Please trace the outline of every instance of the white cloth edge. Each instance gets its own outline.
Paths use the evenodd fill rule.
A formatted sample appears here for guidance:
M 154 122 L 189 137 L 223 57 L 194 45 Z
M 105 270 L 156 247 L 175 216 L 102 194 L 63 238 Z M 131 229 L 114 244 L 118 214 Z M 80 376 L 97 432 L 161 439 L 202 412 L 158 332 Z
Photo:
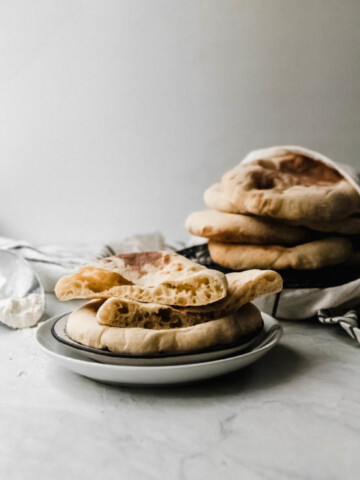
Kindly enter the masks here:
M 335 161 L 320 153 L 304 147 L 292 145 L 285 145 L 283 146 L 276 146 L 254 150 L 247 154 L 240 163 L 250 163 L 254 161 L 265 157 L 269 157 L 280 150 L 288 150 L 295 153 L 306 156 L 322 163 L 337 170 L 340 174 L 344 176 L 360 195 L 360 173 L 356 171 L 353 167 Z

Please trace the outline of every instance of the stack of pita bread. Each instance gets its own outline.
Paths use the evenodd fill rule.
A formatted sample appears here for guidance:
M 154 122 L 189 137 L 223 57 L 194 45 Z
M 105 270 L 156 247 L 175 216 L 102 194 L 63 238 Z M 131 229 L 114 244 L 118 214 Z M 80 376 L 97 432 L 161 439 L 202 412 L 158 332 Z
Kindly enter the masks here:
M 175 253 L 163 251 L 119 255 L 97 260 L 71 275 L 60 279 L 54 289 L 59 300 L 82 299 L 92 300 L 71 314 L 66 327 L 68 335 L 75 341 L 90 347 L 109 350 L 113 352 L 139 355 L 163 353 L 170 354 L 202 350 L 221 345 L 228 345 L 247 341 L 262 329 L 263 324 L 260 312 L 249 302 L 261 295 L 279 292 L 282 287 L 282 279 L 276 272 L 255 270 L 225 275 L 197 264 Z
M 252 268 L 295 269 L 315 269 L 352 261 L 356 236 L 360 235 L 360 196 L 349 178 L 345 178 L 334 166 L 323 161 L 322 155 L 300 147 L 273 147 L 252 152 L 237 166 L 224 174 L 220 183 L 213 185 L 204 194 L 205 203 L 212 209 L 193 213 L 186 219 L 186 226 L 190 233 L 209 239 L 209 250 L 212 260 L 218 264 L 233 270 L 239 270 Z

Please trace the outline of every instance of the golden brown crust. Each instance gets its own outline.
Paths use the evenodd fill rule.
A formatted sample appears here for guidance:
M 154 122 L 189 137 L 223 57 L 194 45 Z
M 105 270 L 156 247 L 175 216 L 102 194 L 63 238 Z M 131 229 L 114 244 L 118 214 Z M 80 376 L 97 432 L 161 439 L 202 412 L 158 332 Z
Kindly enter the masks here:
M 360 196 L 353 186 L 334 169 L 305 155 L 280 148 L 262 149 L 260 159 L 253 155 L 253 160 L 249 163 L 240 164 L 223 176 L 221 184 L 211 187 L 205 194 L 205 201 L 210 207 L 233 213 L 240 213 L 267 216 L 294 221 L 317 222 L 328 222 L 340 220 L 360 211 Z
M 208 269 L 187 259 L 182 256 L 172 252 L 147 252 L 136 254 L 114 256 L 95 261 L 91 264 L 80 269 L 77 273 L 60 279 L 55 288 L 55 293 L 60 300 L 67 300 L 77 298 L 105 298 L 116 297 L 145 302 L 155 302 L 160 304 L 185 306 L 192 305 L 205 305 L 219 300 L 225 297 L 227 292 L 227 284 L 225 276 L 220 272 Z
M 285 247 L 277 245 L 269 245 L 265 246 L 255 245 L 246 245 L 228 244 L 220 242 L 209 241 L 209 250 L 212 260 L 222 266 L 232 269 L 239 270 L 253 268 L 272 268 L 278 270 L 290 268 L 295 269 L 316 269 L 326 266 L 339 264 L 344 262 L 351 256 L 353 249 L 351 243 L 348 239 L 334 237 L 306 243 L 293 247 Z
M 313 222 L 304 220 L 300 222 L 293 222 L 293 225 L 299 226 L 300 224 L 312 230 L 317 232 L 330 233 L 338 233 L 344 235 L 360 235 L 360 217 L 354 216 L 350 216 L 350 217 L 337 221 L 328 222 L 314 221 Z
M 227 213 L 215 210 L 201 211 L 195 212 L 188 216 L 185 225 L 189 232 L 195 235 L 219 241 L 234 243 L 267 244 L 284 244 L 284 245 L 300 243 L 311 240 L 315 235 L 305 228 L 287 225 L 270 218 L 258 217 L 247 215 Z
M 122 328 L 99 325 L 96 319 L 96 313 L 101 301 L 95 300 L 78 309 L 70 315 L 66 328 L 68 334 L 73 340 L 90 347 L 101 349 L 108 349 L 113 352 L 142 355 L 161 353 L 167 353 L 172 354 L 198 351 L 217 346 L 245 342 L 254 336 L 261 330 L 263 323 L 260 313 L 254 305 L 246 304 L 236 313 L 220 319 L 214 320 L 191 327 L 162 330 L 156 330 L 140 328 Z
M 151 303 L 143 303 L 130 300 L 115 298 L 107 299 L 99 308 L 97 312 L 97 320 L 99 324 L 104 325 L 122 327 L 136 327 L 156 329 L 165 329 L 192 326 L 229 315 L 237 311 L 245 304 L 262 295 L 279 292 L 282 288 L 282 277 L 277 273 L 270 270 L 251 270 L 244 272 L 235 272 L 226 275 L 228 283 L 228 295 L 223 299 L 207 306 L 193 307 L 174 307 Z

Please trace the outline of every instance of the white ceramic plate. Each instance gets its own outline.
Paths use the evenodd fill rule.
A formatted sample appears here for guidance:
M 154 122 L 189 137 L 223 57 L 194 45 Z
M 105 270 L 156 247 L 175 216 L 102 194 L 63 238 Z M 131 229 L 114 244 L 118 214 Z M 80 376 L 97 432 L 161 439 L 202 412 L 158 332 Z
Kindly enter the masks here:
M 239 353 L 229 357 L 205 362 L 176 365 L 142 366 L 116 365 L 98 363 L 82 357 L 71 348 L 57 341 L 51 333 L 52 326 L 60 316 L 48 320 L 38 328 L 36 337 L 41 349 L 59 365 L 79 374 L 97 381 L 110 384 L 134 386 L 163 386 L 171 384 L 181 384 L 205 380 L 229 373 L 245 367 L 259 359 L 276 345 L 282 336 L 282 329 L 279 323 L 273 318 L 266 314 L 262 314 L 264 322 L 264 337 L 261 342 L 246 353 Z
M 126 354 L 119 354 L 108 351 L 85 346 L 71 339 L 66 332 L 66 327 L 69 315 L 67 314 L 56 318 L 51 330 L 52 335 L 60 342 L 66 345 L 82 356 L 102 363 L 120 365 L 146 366 L 165 365 L 175 365 L 208 361 L 226 357 L 246 350 L 258 343 L 264 338 L 264 331 L 262 330 L 250 340 L 245 343 L 223 347 L 219 347 L 203 352 L 196 352 L 189 354 L 175 354 L 171 355 L 161 354 L 155 354 L 146 356 Z

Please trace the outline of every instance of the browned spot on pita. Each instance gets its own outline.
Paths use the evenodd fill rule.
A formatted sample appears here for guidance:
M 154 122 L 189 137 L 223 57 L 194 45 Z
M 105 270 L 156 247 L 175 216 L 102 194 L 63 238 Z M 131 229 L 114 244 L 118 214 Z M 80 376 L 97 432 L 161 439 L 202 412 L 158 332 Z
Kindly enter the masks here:
M 213 232 L 213 228 L 210 226 L 205 226 L 202 230 L 202 234 L 205 236 L 211 235 Z
M 85 284 L 95 292 L 100 292 L 104 288 L 116 285 L 133 285 L 133 282 L 132 282 L 121 275 L 121 274 L 92 266 L 85 266 L 80 269 L 78 273 L 74 274 L 74 279 Z
M 261 179 L 265 184 L 265 186 L 260 186 L 257 188 L 271 188 L 269 174 L 272 175 L 273 179 L 278 177 L 281 178 L 281 174 L 289 174 L 295 177 L 293 179 L 294 184 L 299 184 L 305 186 L 315 185 L 324 186 L 331 185 L 340 181 L 343 177 L 336 170 L 307 157 L 299 155 L 291 157 L 287 156 L 280 160 L 277 166 L 278 170 L 274 170 L 275 164 L 268 160 L 260 160 L 253 162 L 266 169 L 263 174 L 268 174 Z M 254 178 L 255 183 L 261 184 L 259 180 Z M 267 181 L 270 185 L 266 185 Z
M 251 172 L 251 178 L 254 185 L 257 189 L 270 189 L 274 187 L 274 179 L 277 175 L 273 172 L 268 172 L 264 171 L 260 170 L 262 171 L 255 171 Z
M 150 265 L 154 267 L 160 267 L 163 263 L 168 264 L 170 260 L 169 256 L 165 255 L 161 252 L 154 251 L 152 252 L 142 252 L 138 253 L 122 254 L 116 256 L 122 260 L 123 260 L 125 267 L 130 267 L 137 271 L 141 274 L 147 274 L 148 270 L 145 265 Z

